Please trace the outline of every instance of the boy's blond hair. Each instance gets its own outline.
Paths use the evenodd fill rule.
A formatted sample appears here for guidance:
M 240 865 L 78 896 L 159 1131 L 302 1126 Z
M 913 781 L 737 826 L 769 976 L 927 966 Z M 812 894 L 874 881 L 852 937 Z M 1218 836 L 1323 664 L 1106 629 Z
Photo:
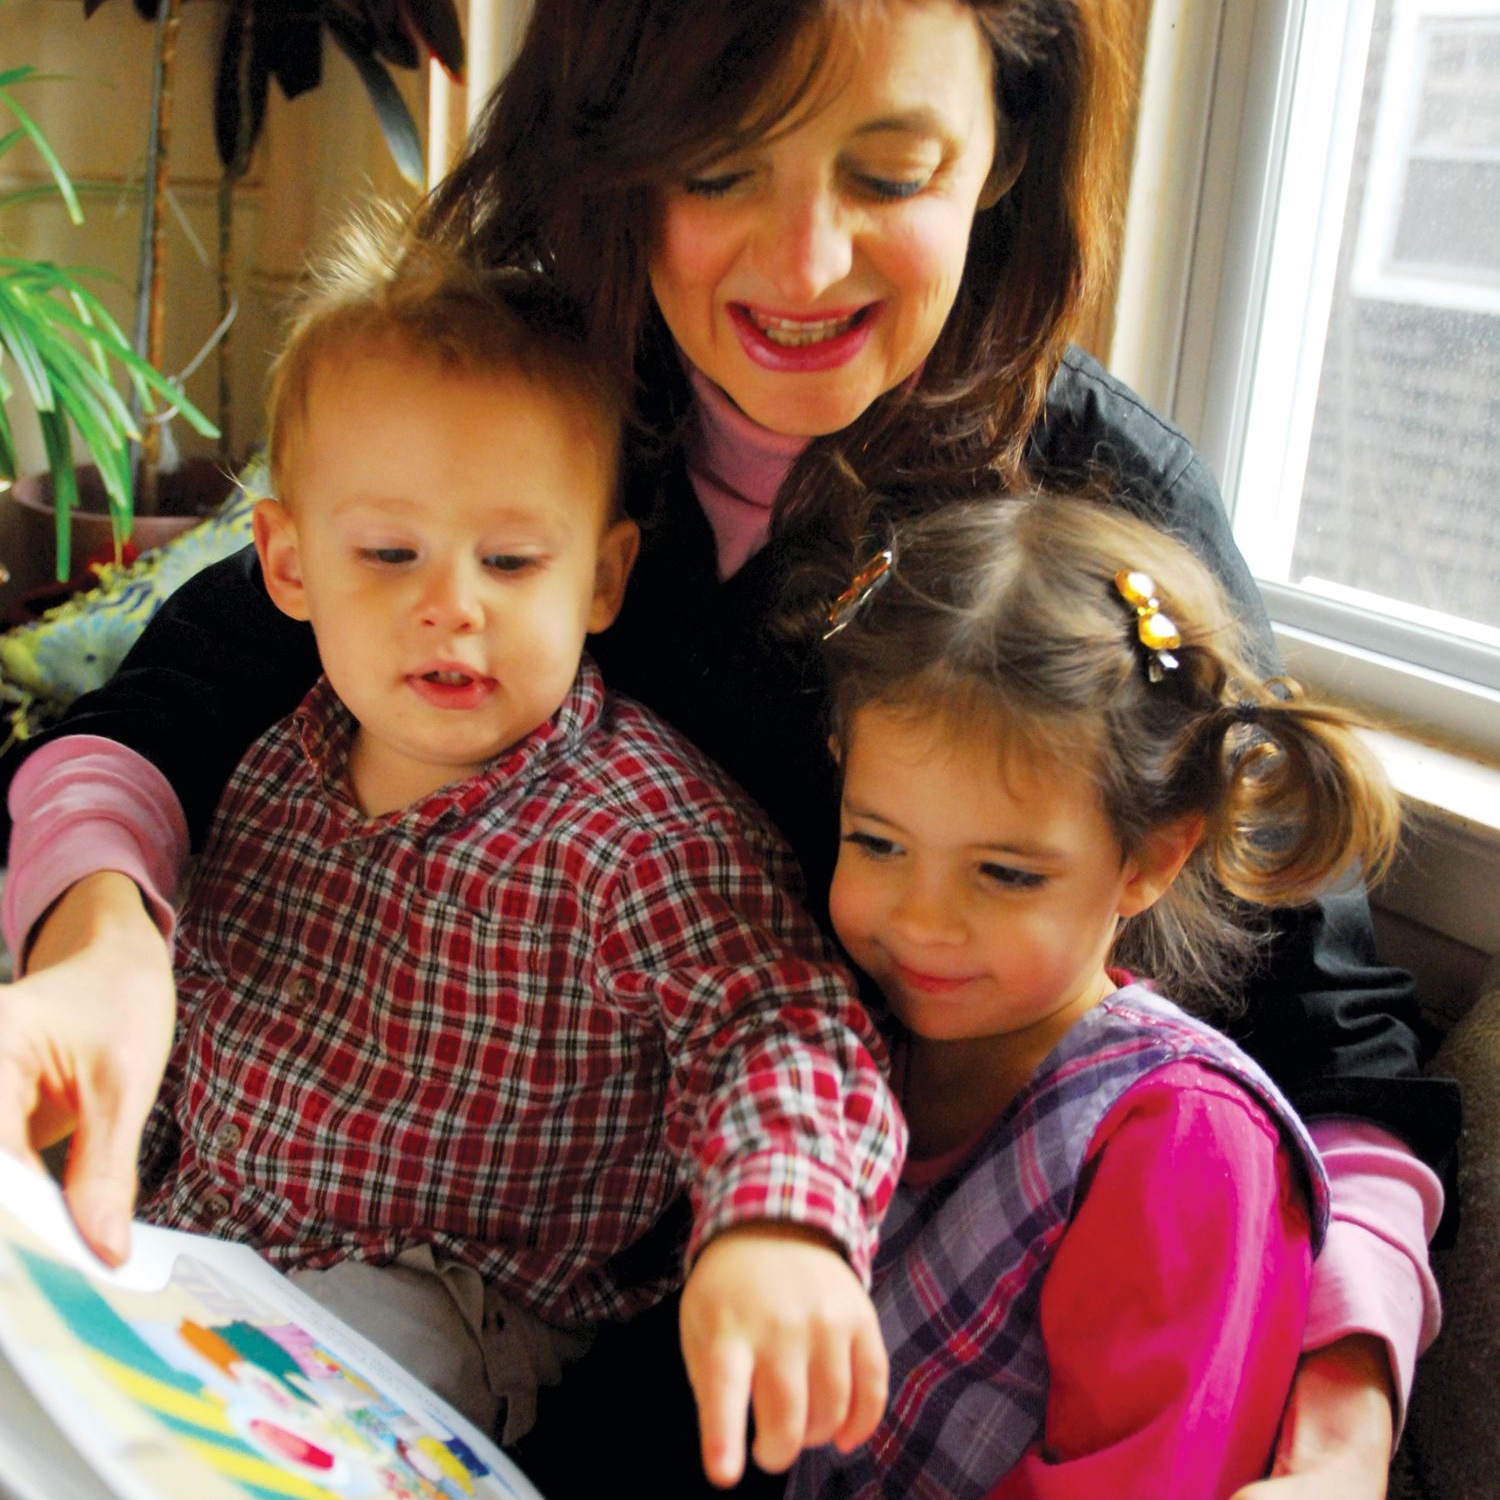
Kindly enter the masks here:
M 485 268 L 456 249 L 420 236 L 394 209 L 376 207 L 347 222 L 328 253 L 315 264 L 269 375 L 268 436 L 273 487 L 281 494 L 289 455 L 301 431 L 314 372 L 324 361 L 390 342 L 441 365 L 482 375 L 510 374 L 574 407 L 597 425 L 602 446 L 611 458 L 612 481 L 618 488 L 619 452 L 626 402 L 601 361 L 584 342 L 576 315 L 541 276 Z

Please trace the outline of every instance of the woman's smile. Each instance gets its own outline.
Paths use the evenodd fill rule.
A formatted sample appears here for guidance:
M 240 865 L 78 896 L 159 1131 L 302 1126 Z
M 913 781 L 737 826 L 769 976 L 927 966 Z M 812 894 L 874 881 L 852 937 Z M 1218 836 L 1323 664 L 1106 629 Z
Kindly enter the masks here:
M 993 164 L 996 134 L 989 54 L 973 12 L 949 0 L 872 8 L 861 28 L 858 58 L 844 56 L 837 44 L 828 60 L 829 76 L 847 80 L 823 105 L 770 139 L 754 142 L 662 192 L 650 265 L 651 285 L 660 311 L 685 356 L 756 422 L 779 434 L 810 436 L 841 430 L 922 366 L 943 329 L 961 284 L 974 216 Z
M 865 347 L 880 313 L 879 304 L 872 304 L 845 315 L 800 318 L 767 313 L 742 304 L 731 304 L 727 311 L 747 356 L 764 369 L 796 372 L 838 368 L 854 359 Z

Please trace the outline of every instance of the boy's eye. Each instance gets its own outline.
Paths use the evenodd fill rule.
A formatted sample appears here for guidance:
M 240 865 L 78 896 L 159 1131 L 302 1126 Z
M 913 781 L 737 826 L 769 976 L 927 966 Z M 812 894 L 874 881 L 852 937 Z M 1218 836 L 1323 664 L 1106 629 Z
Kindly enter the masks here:
M 483 560 L 484 566 L 494 571 L 504 573 L 518 573 L 539 565 L 539 559 L 532 556 L 500 553 L 487 555 Z
M 412 561 L 416 556 L 415 549 L 403 547 L 374 547 L 360 549 L 360 555 L 363 559 L 384 565 L 398 565 Z
M 843 835 L 842 842 L 858 850 L 871 858 L 888 858 L 900 853 L 900 846 L 891 839 L 865 832 L 853 831 Z
M 1037 888 L 1045 884 L 1047 878 L 1044 874 L 997 863 L 985 863 L 980 866 L 980 873 L 987 882 L 1012 890 L 1027 890 Z

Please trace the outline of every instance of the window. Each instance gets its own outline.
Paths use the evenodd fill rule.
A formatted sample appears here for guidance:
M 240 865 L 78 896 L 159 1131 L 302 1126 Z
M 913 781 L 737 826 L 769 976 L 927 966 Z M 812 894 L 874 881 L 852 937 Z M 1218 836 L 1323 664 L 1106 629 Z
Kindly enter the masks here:
M 1142 299 L 1117 328 L 1115 367 L 1189 431 L 1221 478 L 1238 537 L 1279 627 L 1323 665 L 1317 673 L 1391 713 L 1439 724 L 1457 738 L 1500 749 L 1500 0 L 1265 0 L 1254 6 L 1156 0 L 1121 298 Z M 1130 336 L 1131 317 L 1158 319 L 1168 332 Z M 1163 204 L 1181 242 L 1166 243 L 1159 228 Z M 1196 101 L 1183 95 L 1183 76 L 1200 79 Z M 1171 80 L 1153 107 L 1153 78 Z
M 1500 212 L 1475 212 L 1475 206 L 1500 204 L 1500 5 L 1437 3 L 1398 3 L 1390 28 L 1380 92 L 1374 107 L 1373 135 L 1350 288 L 1352 296 L 1492 314 L 1500 313 Z

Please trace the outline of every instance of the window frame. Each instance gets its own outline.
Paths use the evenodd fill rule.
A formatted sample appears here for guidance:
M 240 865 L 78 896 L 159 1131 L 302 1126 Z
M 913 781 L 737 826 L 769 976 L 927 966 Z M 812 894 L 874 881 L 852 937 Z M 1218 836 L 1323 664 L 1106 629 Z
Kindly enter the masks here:
M 1110 365 L 1157 409 L 1183 428 L 1224 483 L 1233 517 L 1235 480 L 1248 447 L 1252 460 L 1244 477 L 1257 493 L 1287 495 L 1286 474 L 1297 477 L 1292 504 L 1298 504 L 1313 414 L 1310 395 L 1290 381 L 1255 381 L 1255 363 L 1271 338 L 1323 342 L 1336 269 L 1337 238 L 1317 257 L 1308 251 L 1319 214 L 1343 216 L 1358 110 L 1339 107 L 1362 81 L 1367 51 L 1347 38 L 1369 35 L 1375 0 L 1156 0 L 1150 23 Z M 1290 670 L 1301 679 L 1485 759 L 1500 761 L 1500 659 L 1486 648 L 1273 583 L 1260 583 Z M 1341 63 L 1335 87 L 1293 90 L 1295 47 L 1305 37 L 1326 48 L 1334 37 Z M 1315 210 L 1275 232 L 1267 211 L 1285 168 Z M 1244 514 L 1237 535 L 1254 572 L 1266 571 L 1273 541 L 1246 531 Z M 1270 297 L 1297 310 L 1263 335 L 1259 307 Z M 1255 432 L 1280 428 L 1291 435 L 1285 445 L 1255 443 Z M 1290 548 L 1292 527 L 1283 511 L 1281 544 Z

